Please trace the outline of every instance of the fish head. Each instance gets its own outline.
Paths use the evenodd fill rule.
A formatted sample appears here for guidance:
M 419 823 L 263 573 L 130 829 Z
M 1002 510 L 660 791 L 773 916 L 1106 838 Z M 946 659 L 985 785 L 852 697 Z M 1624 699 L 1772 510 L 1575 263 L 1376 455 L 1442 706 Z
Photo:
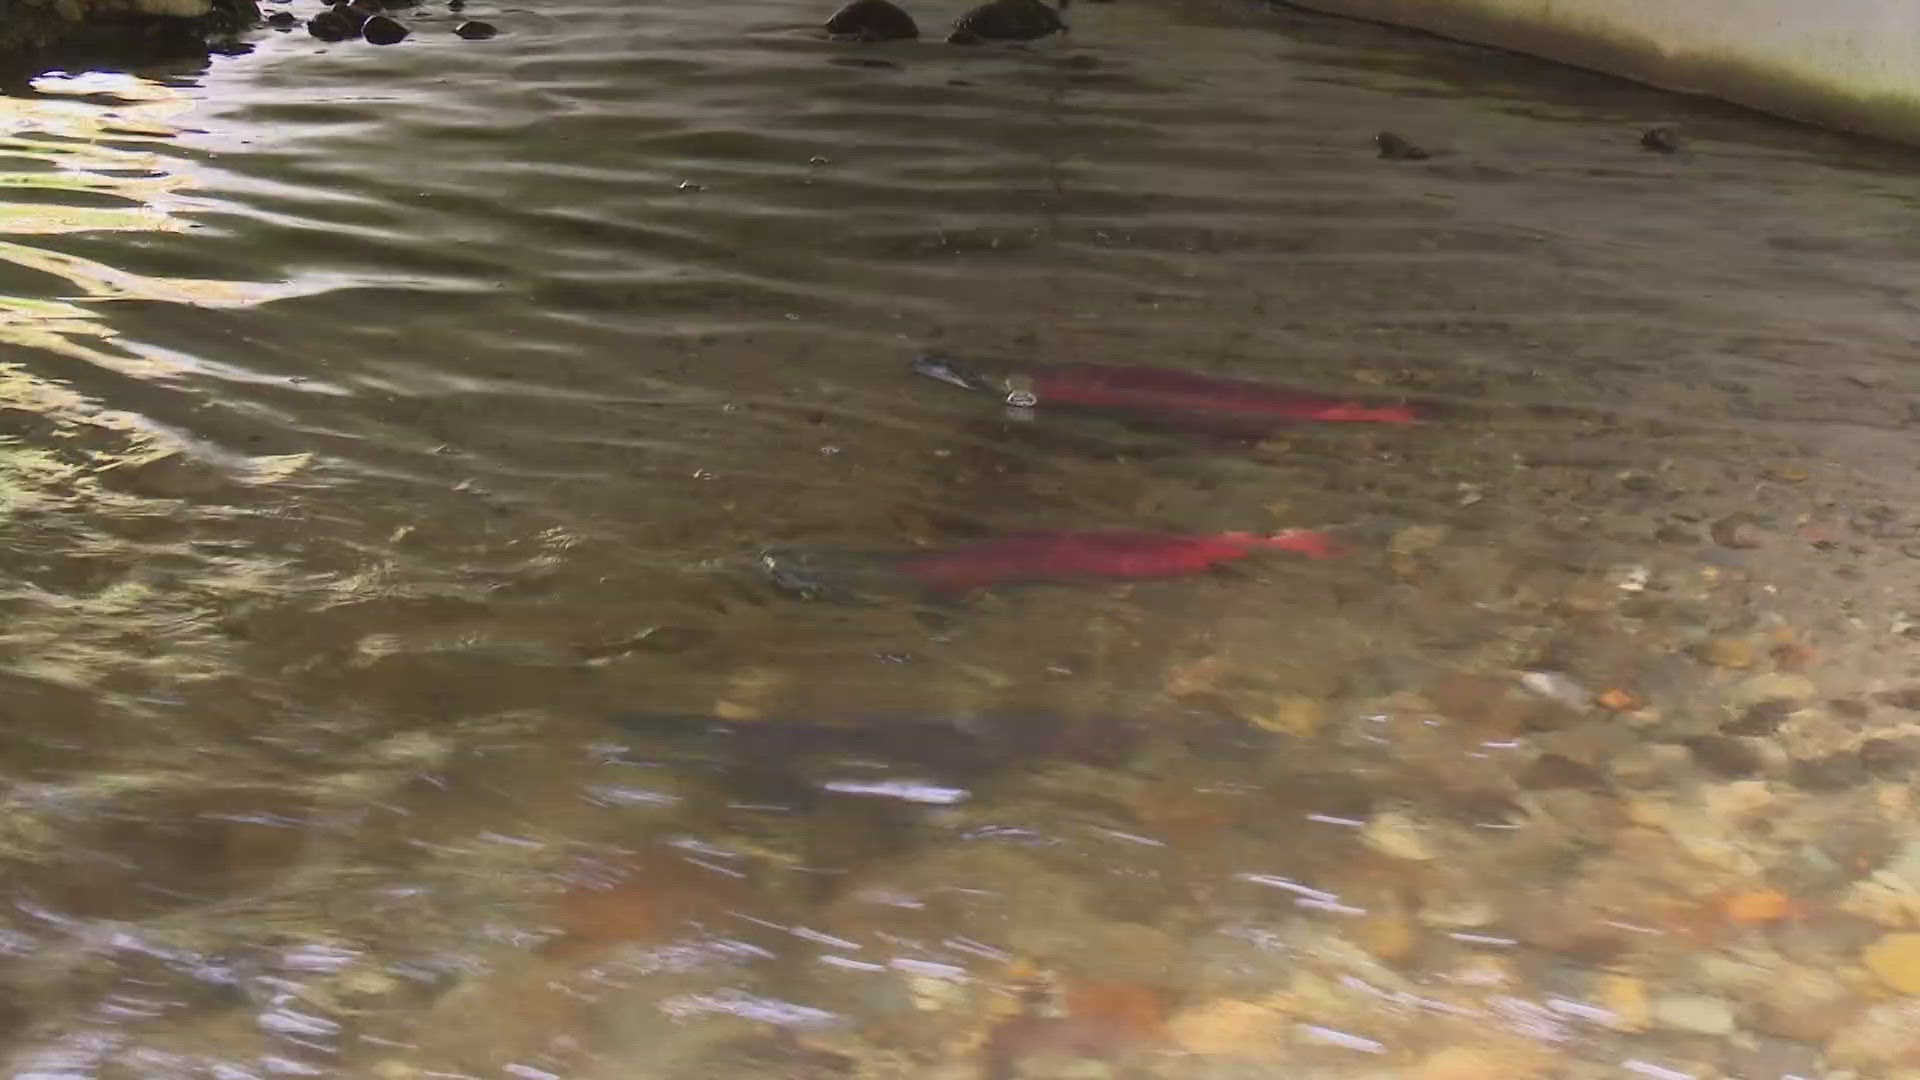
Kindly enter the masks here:
M 990 391 L 995 388 L 989 379 L 951 357 L 936 353 L 929 353 L 916 358 L 910 365 L 915 372 L 970 391 Z

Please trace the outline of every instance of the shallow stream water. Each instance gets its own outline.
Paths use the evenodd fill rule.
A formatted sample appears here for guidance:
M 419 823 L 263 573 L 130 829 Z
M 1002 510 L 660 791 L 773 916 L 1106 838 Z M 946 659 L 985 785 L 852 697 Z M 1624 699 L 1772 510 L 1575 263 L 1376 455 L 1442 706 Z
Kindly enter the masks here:
M 825 41 L 807 2 L 470 4 L 501 36 L 463 42 L 437 0 L 394 48 L 260 31 L 244 54 L 128 72 L 46 72 L 0 106 L 0 1024 L 10 1077 L 797 1078 L 1890 1077 L 1920 1075 L 1920 726 L 1915 324 L 1920 157 L 1588 74 L 1380 28 L 1225 2 L 1076 4 L 1070 35 L 1020 48 L 942 44 L 959 4 L 916 4 L 925 39 L 871 47 Z M 1033 529 L 1338 530 L 1350 543 L 1339 560 L 1263 555 L 1196 578 L 837 600 L 776 590 L 756 562 L 766 547 L 905 552 Z M 991 361 L 1148 364 L 1428 408 L 1421 426 L 1297 425 L 1249 439 L 1002 406 L 908 371 L 928 349 Z M 1380 160 L 1383 128 L 1430 149 L 1426 161 Z M 1642 130 L 1678 124 L 1679 152 L 1647 151 Z

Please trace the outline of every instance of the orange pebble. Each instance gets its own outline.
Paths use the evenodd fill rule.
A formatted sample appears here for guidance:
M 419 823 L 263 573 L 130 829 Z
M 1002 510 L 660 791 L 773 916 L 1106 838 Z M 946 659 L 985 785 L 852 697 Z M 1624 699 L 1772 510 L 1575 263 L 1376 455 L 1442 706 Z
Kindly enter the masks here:
M 1119 981 L 1102 982 L 1077 982 L 1069 984 L 1066 991 L 1067 1014 L 1076 1020 L 1108 1024 L 1143 1037 L 1159 1033 L 1163 1019 L 1163 1009 L 1158 991 L 1144 984 Z
M 1791 917 L 1799 913 L 1800 907 L 1791 897 L 1775 889 L 1761 889 L 1731 894 L 1722 900 L 1721 909 L 1728 919 L 1737 923 L 1760 923 L 1777 921 Z
M 1597 703 L 1609 711 L 1620 712 L 1636 711 L 1644 706 L 1644 702 L 1630 691 L 1616 688 L 1603 691 L 1596 698 Z

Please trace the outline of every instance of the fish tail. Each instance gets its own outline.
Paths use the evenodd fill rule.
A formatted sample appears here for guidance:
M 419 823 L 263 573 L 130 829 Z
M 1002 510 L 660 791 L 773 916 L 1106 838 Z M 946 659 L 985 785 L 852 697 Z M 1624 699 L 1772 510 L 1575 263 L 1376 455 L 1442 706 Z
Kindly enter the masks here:
M 1320 419 L 1337 421 L 1407 425 L 1417 425 L 1423 422 L 1419 413 L 1410 405 L 1379 407 L 1344 406 L 1323 414 Z
M 1344 546 L 1327 533 L 1310 530 L 1286 530 L 1271 536 L 1256 539 L 1256 545 L 1262 548 L 1287 551 L 1311 558 L 1334 558 L 1344 553 Z

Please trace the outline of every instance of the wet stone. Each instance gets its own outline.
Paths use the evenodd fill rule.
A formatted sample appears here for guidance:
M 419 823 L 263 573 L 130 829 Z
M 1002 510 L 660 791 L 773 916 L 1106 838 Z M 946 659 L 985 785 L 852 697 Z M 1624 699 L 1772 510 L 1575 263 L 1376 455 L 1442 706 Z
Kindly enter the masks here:
M 1783 700 L 1797 702 L 1811 701 L 1819 695 L 1812 681 L 1802 675 L 1787 673 L 1771 673 L 1754 677 L 1736 687 L 1731 697 L 1735 704 L 1743 707 L 1765 701 Z
M 469 20 L 461 23 L 455 28 L 455 33 L 460 37 L 467 40 L 485 40 L 495 37 L 499 30 L 491 23 L 478 20 Z
M 1774 735 L 1797 708 L 1796 703 L 1782 699 L 1774 699 L 1755 703 L 1744 710 L 1738 717 L 1723 724 L 1720 730 L 1724 735 L 1753 737 Z
M 1827 1059 L 1831 1064 L 1875 1070 L 1868 1075 L 1886 1075 L 1885 1068 L 1890 1064 L 1905 1066 L 1920 1066 L 1920 1001 L 1906 998 L 1873 1006 L 1860 1014 L 1826 1043 Z
M 827 32 L 838 37 L 870 42 L 911 39 L 919 37 L 917 25 L 907 12 L 887 0 L 853 0 L 829 19 L 825 27 Z
M 1753 549 L 1763 545 L 1765 538 L 1765 531 L 1752 516 L 1743 514 L 1733 514 L 1715 521 L 1710 528 L 1710 536 L 1720 546 L 1732 549 Z
M 1380 853 L 1396 859 L 1419 862 L 1437 859 L 1440 854 L 1430 832 L 1420 821 L 1405 813 L 1390 811 L 1376 815 L 1362 831 L 1362 840 L 1367 846 Z
M 1285 1034 L 1291 1029 L 1290 1017 L 1260 1002 L 1222 998 L 1189 1007 L 1171 1018 L 1167 1025 L 1168 1041 L 1180 1050 L 1196 1056 L 1266 1062 L 1284 1058 L 1286 1054 Z
M 1858 751 L 1862 765 L 1872 775 L 1881 780 L 1902 781 L 1911 780 L 1920 764 L 1920 737 L 1874 738 L 1863 742 Z
M 1900 932 L 1884 935 L 1862 953 L 1862 963 L 1885 985 L 1896 992 L 1909 995 L 1920 994 L 1920 933 Z
M 344 13 L 341 9 L 329 8 L 310 18 L 306 26 L 310 35 L 323 41 L 334 42 L 347 40 L 357 35 L 359 27 L 358 22 Z
M 1790 771 L 1790 779 L 1798 787 L 1811 792 L 1835 792 L 1855 787 L 1866 782 L 1870 775 L 1857 753 L 1848 750 L 1816 759 L 1795 761 Z
M 1737 1047 L 1728 1058 L 1728 1075 L 1756 1077 L 1820 1076 L 1820 1060 L 1817 1048 L 1787 1037 L 1758 1039 L 1750 1046 Z
M 1408 161 L 1429 159 L 1430 155 L 1425 149 L 1392 132 L 1383 131 L 1374 135 L 1374 141 L 1379 157 L 1386 160 Z
M 1715 667 L 1742 669 L 1752 667 L 1758 657 L 1758 649 L 1752 640 L 1736 637 L 1713 638 L 1701 647 L 1701 658 Z
M 1527 727 L 1530 711 L 1528 703 L 1515 698 L 1511 680 L 1463 673 L 1449 673 L 1425 688 L 1424 695 L 1441 715 L 1459 723 L 1470 724 L 1492 735 L 1504 737 Z
M 267 25 L 278 30 L 289 30 L 298 25 L 298 18 L 290 12 L 284 11 L 277 11 L 268 15 L 265 19 Z
M 395 44 L 405 39 L 409 34 L 408 28 L 397 20 L 382 15 L 369 18 L 362 28 L 363 38 L 373 45 L 388 45 Z
M 1899 839 L 1885 822 L 1868 818 L 1849 818 L 1825 827 L 1818 837 L 1819 845 L 1831 859 L 1853 878 L 1863 877 L 1876 871 L 1900 850 Z
M 1632 787 L 1646 787 L 1669 782 L 1669 778 L 1691 767 L 1691 754 L 1683 747 L 1670 744 L 1652 744 L 1632 747 L 1625 751 L 1609 755 L 1606 764 L 1613 779 L 1620 784 Z
M 1735 1030 L 1735 1016 L 1732 1006 L 1724 1000 L 1704 995 L 1677 994 L 1658 997 L 1653 1004 L 1653 1017 L 1658 1026 L 1674 1030 L 1703 1035 L 1729 1035 Z
M 1562 789 L 1605 790 L 1609 787 L 1605 776 L 1597 769 L 1557 754 L 1547 754 L 1540 757 L 1516 778 L 1521 787 L 1532 790 Z
M 1681 147 L 1680 139 L 1676 129 L 1671 126 L 1663 125 L 1648 129 L 1641 136 L 1640 143 L 1643 148 L 1659 153 L 1674 153 Z
M 1703 768 L 1722 777 L 1738 778 L 1751 776 L 1763 770 L 1764 762 L 1759 752 L 1739 738 L 1721 735 L 1705 735 L 1686 740 L 1686 744 L 1698 764 Z
M 1066 26 L 1057 11 L 1040 0 L 990 0 L 962 16 L 956 23 L 948 40 L 952 43 L 962 44 L 993 40 L 1012 41 L 1033 40 L 1066 30 Z
M 209 499 L 227 485 L 227 478 L 211 465 L 179 452 L 172 452 L 145 460 L 121 463 L 96 474 L 102 485 L 116 490 L 158 499 Z
M 1920 686 L 1910 686 L 1879 694 L 1878 700 L 1893 707 L 1913 711 L 1920 711 Z

